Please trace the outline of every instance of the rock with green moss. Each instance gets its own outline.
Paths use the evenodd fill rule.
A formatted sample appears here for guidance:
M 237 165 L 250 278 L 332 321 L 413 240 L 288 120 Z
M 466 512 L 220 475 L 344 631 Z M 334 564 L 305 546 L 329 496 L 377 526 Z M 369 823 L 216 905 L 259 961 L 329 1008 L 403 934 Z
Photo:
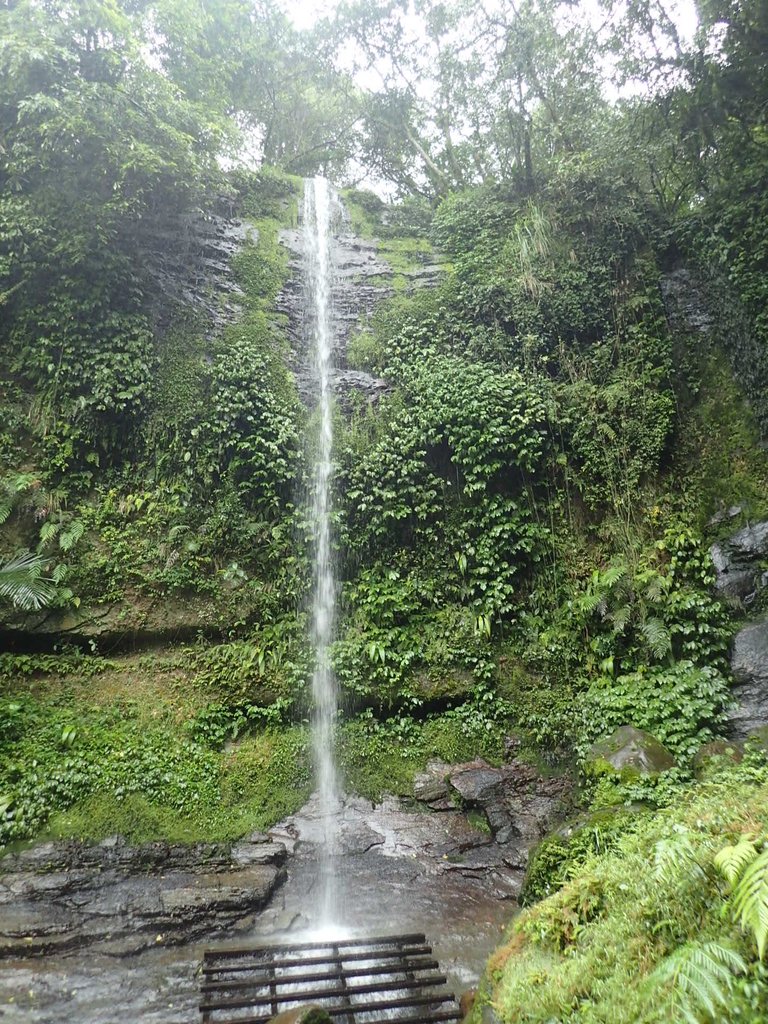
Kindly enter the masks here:
M 585 767 L 588 773 L 599 773 L 607 767 L 617 772 L 641 775 L 655 775 L 674 767 L 675 759 L 663 744 L 648 732 L 630 725 L 626 725 L 619 728 L 607 737 L 599 740 L 590 747 Z
M 740 745 L 724 739 L 716 739 L 703 744 L 693 757 L 693 769 L 697 776 L 701 775 L 712 766 L 713 762 L 725 762 L 740 763 L 743 758 L 743 750 Z
M 286 1010 L 271 1018 L 270 1024 L 332 1024 L 331 1018 L 327 1011 L 317 1005 L 311 1004 Z
M 620 838 L 631 826 L 645 809 L 637 805 L 627 808 L 605 808 L 582 815 L 567 822 L 556 831 L 545 837 L 532 853 L 521 891 L 520 902 L 524 907 L 550 895 L 578 873 L 580 868 L 591 854 L 603 854 L 616 847 Z

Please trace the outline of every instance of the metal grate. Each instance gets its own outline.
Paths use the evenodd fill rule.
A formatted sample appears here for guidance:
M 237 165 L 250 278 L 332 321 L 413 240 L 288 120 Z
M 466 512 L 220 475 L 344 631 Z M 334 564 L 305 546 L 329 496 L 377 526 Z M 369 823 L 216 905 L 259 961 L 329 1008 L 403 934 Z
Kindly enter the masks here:
M 203 1024 L 264 1024 L 278 1013 L 307 1003 L 323 1007 L 337 1024 L 371 1024 L 381 1020 L 419 1024 L 457 1020 L 462 1016 L 453 993 L 443 988 L 447 979 L 442 974 L 423 933 L 405 935 L 205 951 L 203 959 L 200 1008 Z

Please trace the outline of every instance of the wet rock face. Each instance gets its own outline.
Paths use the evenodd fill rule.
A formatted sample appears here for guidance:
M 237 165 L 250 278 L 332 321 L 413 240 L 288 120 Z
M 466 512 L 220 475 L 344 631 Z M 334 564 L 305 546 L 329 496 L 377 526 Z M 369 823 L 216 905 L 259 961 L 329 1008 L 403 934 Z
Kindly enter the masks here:
M 743 627 L 735 637 L 731 659 L 731 668 L 735 682 L 732 692 L 736 705 L 729 715 L 729 734 L 736 740 L 745 739 L 750 733 L 768 724 L 768 618 Z
M 685 267 L 679 267 L 662 276 L 660 285 L 667 317 L 673 327 L 689 332 L 707 335 L 713 331 L 715 321 L 709 309 L 702 290 L 691 271 Z
M 735 533 L 728 539 L 713 545 L 709 550 L 716 573 L 716 590 L 733 604 L 748 605 L 756 598 L 757 592 L 768 584 L 768 574 L 762 564 L 768 556 L 768 522 L 761 522 L 745 527 Z
M 185 846 L 156 843 L 132 847 L 116 836 L 92 847 L 76 842 L 48 842 L 0 860 L 0 958 L 18 958 L 45 953 L 61 953 L 97 944 L 100 954 L 122 956 L 153 948 L 187 943 L 199 936 L 222 933 L 242 923 L 264 906 L 284 876 L 285 848 L 258 834 L 235 844 L 197 844 Z
M 456 808 L 457 804 L 481 811 L 486 819 L 490 833 L 486 841 L 485 860 L 499 858 L 508 870 L 518 893 L 530 850 L 566 815 L 572 788 L 571 780 L 565 777 L 545 778 L 531 765 L 516 759 L 500 767 L 493 767 L 482 759 L 451 766 L 437 761 L 429 763 L 425 772 L 416 777 L 414 792 L 417 798 L 434 810 L 445 811 Z
M 203 314 L 213 334 L 239 316 L 242 292 L 235 280 L 230 261 L 249 240 L 255 242 L 258 237 L 256 230 L 234 216 L 227 202 L 221 199 L 218 210 L 188 216 L 181 226 L 177 223 L 167 224 L 159 217 L 148 240 L 148 247 L 142 255 L 143 267 L 157 289 L 158 300 L 152 316 L 159 329 L 167 327 L 175 303 L 191 307 Z
M 334 351 L 334 362 L 339 368 L 334 375 L 333 385 L 340 398 L 340 406 L 348 412 L 355 403 L 354 393 L 373 403 L 389 389 L 386 383 L 365 373 L 346 369 L 346 343 L 353 328 L 371 317 L 377 304 L 394 293 L 387 281 L 392 277 L 390 267 L 377 256 L 375 240 L 363 239 L 343 233 L 334 240 L 333 255 L 336 278 L 332 296 Z M 314 394 L 315 377 L 311 362 L 311 340 L 306 333 L 305 298 L 305 283 L 303 279 L 304 238 L 300 228 L 280 232 L 280 241 L 290 251 L 289 278 L 277 301 L 278 311 L 286 315 L 292 348 L 293 368 L 301 397 L 306 402 L 312 402 Z
M 347 367 L 347 343 L 352 331 L 366 323 L 372 316 L 378 304 L 394 294 L 392 268 L 377 254 L 377 241 L 342 232 L 335 237 L 333 247 L 335 278 L 332 297 L 334 344 L 334 362 L 338 368 L 333 376 L 333 384 L 341 409 L 348 413 L 361 402 L 374 404 L 389 391 L 389 386 L 383 379 Z M 285 229 L 280 234 L 280 241 L 290 252 L 290 276 L 277 301 L 277 310 L 287 317 L 287 332 L 292 344 L 292 366 L 302 400 L 309 403 L 314 399 L 314 377 L 310 360 L 310 347 L 305 328 L 303 267 L 304 241 L 301 229 Z M 439 265 L 429 264 L 399 274 L 408 278 L 412 287 L 428 287 L 436 283 L 441 271 Z
M 674 757 L 659 741 L 648 732 L 629 725 L 620 727 L 609 736 L 593 744 L 588 755 L 588 764 L 605 762 L 617 771 L 629 770 L 642 775 L 654 775 L 673 767 L 675 763 Z

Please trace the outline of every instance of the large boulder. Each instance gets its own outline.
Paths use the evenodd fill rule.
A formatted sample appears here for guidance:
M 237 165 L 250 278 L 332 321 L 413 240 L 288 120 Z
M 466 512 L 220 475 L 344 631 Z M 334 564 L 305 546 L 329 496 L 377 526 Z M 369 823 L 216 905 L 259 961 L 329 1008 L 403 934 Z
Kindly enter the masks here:
M 430 760 L 423 771 L 414 777 L 414 795 L 417 800 L 428 805 L 432 810 L 450 810 L 455 808 L 456 804 L 452 796 L 447 778 L 451 771 L 451 765 L 439 760 Z
M 768 584 L 768 575 L 763 569 L 761 563 L 768 554 L 768 520 L 744 527 L 729 538 L 713 545 L 710 549 L 710 554 L 716 574 L 716 590 L 724 597 L 734 603 L 741 604 L 749 604 L 755 597 L 758 590 Z
M 735 682 L 733 693 L 736 704 L 729 716 L 729 733 L 733 739 L 744 739 L 753 731 L 768 724 L 768 618 L 746 625 L 735 637 L 731 659 L 731 669 Z
M 587 766 L 599 767 L 602 763 L 619 772 L 627 771 L 640 775 L 656 775 L 675 766 L 674 756 L 654 736 L 643 730 L 627 724 L 592 745 L 587 758 Z
M 528 851 L 566 814 L 573 782 L 566 776 L 545 776 L 529 763 L 516 759 L 500 767 L 493 767 L 482 759 L 477 760 L 452 766 L 446 777 L 449 786 L 467 807 L 482 810 L 495 843 L 507 849 L 507 857 L 512 858 L 515 867 L 525 865 Z

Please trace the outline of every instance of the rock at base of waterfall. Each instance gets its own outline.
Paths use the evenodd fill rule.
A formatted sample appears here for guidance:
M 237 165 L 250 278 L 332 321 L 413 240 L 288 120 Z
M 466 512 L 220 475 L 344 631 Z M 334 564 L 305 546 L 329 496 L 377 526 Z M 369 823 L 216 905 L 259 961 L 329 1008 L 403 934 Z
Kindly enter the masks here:
M 464 854 L 457 861 L 465 870 L 480 869 L 489 858 L 499 858 L 514 873 L 525 871 L 529 851 L 557 822 L 562 821 L 569 809 L 572 781 L 565 776 L 547 777 L 540 774 L 534 766 L 513 757 L 508 763 L 496 768 L 482 759 L 451 765 L 438 761 L 429 762 L 425 771 L 418 776 L 414 789 L 415 797 L 434 810 L 455 810 L 457 800 L 470 811 L 481 812 L 490 835 L 485 846 Z
M 427 764 L 423 772 L 417 774 L 414 779 L 414 795 L 417 800 L 428 805 L 432 810 L 449 810 L 455 808 L 448 782 L 448 776 L 451 770 L 451 766 L 445 762 L 438 760 L 431 760 Z
M 602 763 L 617 771 L 643 775 L 655 775 L 674 767 L 675 759 L 663 744 L 648 732 L 630 725 L 619 727 L 611 734 L 592 745 L 587 758 L 587 766 L 598 766 Z
M 326 1010 L 317 1005 L 310 1004 L 283 1011 L 271 1018 L 269 1024 L 332 1024 L 332 1019 Z
M 225 933 L 246 922 L 265 905 L 284 876 L 285 848 L 271 842 L 176 845 L 160 842 L 133 846 L 117 835 L 94 846 L 75 841 L 47 842 L 5 857 L 0 864 L 0 956 L 21 958 L 44 953 L 66 952 L 98 944 L 100 953 L 122 956 L 150 949 L 187 943 L 198 937 Z
M 735 682 L 732 692 L 736 705 L 729 715 L 728 732 L 734 740 L 744 740 L 757 729 L 768 724 L 768 618 L 746 625 L 735 637 L 732 651 L 731 668 Z
M 743 527 L 727 539 L 712 545 L 710 554 L 716 574 L 715 589 L 725 598 L 736 605 L 748 605 L 754 600 L 759 590 L 766 586 L 767 580 L 761 562 L 768 554 L 768 520 Z

